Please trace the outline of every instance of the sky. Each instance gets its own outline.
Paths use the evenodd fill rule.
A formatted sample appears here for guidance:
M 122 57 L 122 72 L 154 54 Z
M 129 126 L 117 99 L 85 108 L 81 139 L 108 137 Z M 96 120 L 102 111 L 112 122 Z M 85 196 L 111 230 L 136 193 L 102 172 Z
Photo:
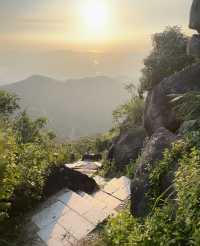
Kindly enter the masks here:
M 66 50 L 76 52 L 114 53 L 133 54 L 140 59 L 150 50 L 151 44 L 151 34 L 162 31 L 166 26 L 173 25 L 181 26 L 186 33 L 191 34 L 188 28 L 189 12 L 192 0 L 89 0 L 0 0 L 0 49 L 1 59 L 7 56 L 12 57 L 11 54 L 16 54 L 27 52 L 31 53 L 52 52 L 62 50 Z M 5 76 L 1 75 L 3 70 L 9 71 L 9 62 L 3 65 L 0 59 L 0 79 L 10 80 Z M 97 59 L 94 63 L 99 64 Z

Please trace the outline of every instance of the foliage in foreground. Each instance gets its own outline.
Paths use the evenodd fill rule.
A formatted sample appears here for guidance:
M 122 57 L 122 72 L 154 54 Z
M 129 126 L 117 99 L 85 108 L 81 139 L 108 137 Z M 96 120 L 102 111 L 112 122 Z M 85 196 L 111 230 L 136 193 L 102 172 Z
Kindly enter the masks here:
M 42 118 L 34 120 L 30 119 L 26 112 L 19 113 L 17 117 L 14 110 L 19 109 L 18 100 L 16 96 L 0 90 L 0 175 L 0 245 L 8 245 L 13 243 L 14 241 L 16 246 L 17 238 L 20 234 L 21 224 L 22 223 L 21 216 L 36 204 L 43 197 L 43 187 L 49 171 L 53 165 L 60 165 L 70 160 L 70 154 L 75 148 L 69 144 L 64 145 L 60 145 L 53 141 L 55 136 L 54 134 L 46 129 L 46 119 Z
M 151 176 L 152 181 L 154 185 L 152 188 L 152 195 L 154 195 L 154 203 L 152 203 L 151 212 L 144 220 L 133 218 L 128 211 L 123 212 L 115 218 L 110 220 L 105 229 L 104 236 L 104 242 L 108 245 L 128 245 L 140 245 L 144 246 L 157 245 L 169 246 L 174 245 L 200 245 L 200 131 L 190 133 L 184 141 L 180 141 L 174 145 L 171 151 L 166 151 L 164 159 L 159 163 L 157 169 L 154 170 Z M 160 177 L 170 170 L 175 163 L 178 163 L 178 169 L 174 177 L 174 186 L 177 194 L 174 200 L 168 198 L 164 199 L 160 196 L 159 189 Z M 158 204 L 157 199 L 162 199 Z

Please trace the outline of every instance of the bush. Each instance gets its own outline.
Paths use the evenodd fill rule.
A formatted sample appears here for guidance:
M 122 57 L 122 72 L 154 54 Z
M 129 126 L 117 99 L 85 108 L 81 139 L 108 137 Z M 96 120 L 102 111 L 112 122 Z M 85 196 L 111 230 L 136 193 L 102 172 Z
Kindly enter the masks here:
M 6 218 L 8 217 L 8 213 L 7 213 L 12 203 L 11 204 L 11 199 L 15 190 L 15 188 L 19 183 L 20 177 L 20 173 L 19 168 L 17 165 L 17 154 L 18 149 L 16 144 L 16 140 L 11 129 L 3 129 L 1 126 L 0 131 L 0 223 Z
M 154 34 L 152 39 L 153 41 L 153 47 L 152 51 L 148 57 L 144 61 L 144 67 L 142 71 L 142 75 L 140 79 L 140 92 L 142 93 L 145 91 L 151 90 L 155 85 L 161 82 L 164 78 L 169 76 L 176 72 L 181 70 L 194 62 L 194 58 L 187 55 L 186 51 L 187 49 L 188 37 L 182 33 L 180 28 L 176 26 L 172 27 L 167 27 L 162 33 L 158 33 Z
M 105 232 L 106 238 L 105 236 L 104 240 L 107 244 L 108 245 L 114 246 L 127 245 L 138 245 L 141 241 L 142 230 L 142 226 L 140 224 L 136 219 L 132 218 L 131 214 L 127 211 L 125 211 L 121 213 L 115 218 L 110 220 L 105 228 Z
M 18 100 L 19 100 L 16 95 L 12 94 L 9 93 L 4 91 L 0 91 L 0 116 L 7 117 L 11 114 L 17 109 L 19 109 Z
M 51 166 L 64 164 L 70 157 L 71 150 L 73 149 L 70 144 L 64 145 L 57 144 L 53 141 L 54 135 L 45 128 L 46 124 L 46 120 L 42 118 L 34 120 L 30 119 L 28 115 L 24 112 L 20 113 L 17 118 L 13 117 L 14 110 L 18 108 L 16 97 L 6 92 L 0 92 L 0 109 L 1 113 L 0 126 L 0 245 L 12 245 L 12 243 L 17 241 L 20 234 L 23 215 L 39 201 L 43 195 L 43 188 Z
M 147 217 L 142 220 L 138 220 L 130 215 L 129 212 L 125 211 L 120 214 L 115 218 L 110 220 L 107 225 L 104 232 L 104 237 L 107 245 L 136 245 L 149 246 L 153 245 L 157 246 L 186 245 L 193 245 L 198 246 L 200 243 L 200 163 L 200 132 L 192 132 L 186 136 L 184 141 L 179 141 L 173 146 L 171 151 L 166 150 L 163 160 L 159 162 L 157 166 L 151 174 L 152 194 L 154 201 L 151 205 L 151 211 Z M 157 202 L 161 195 L 159 189 L 161 177 L 170 171 L 174 164 L 178 164 L 178 169 L 174 176 L 173 182 L 177 194 L 176 199 L 162 198 L 162 202 Z

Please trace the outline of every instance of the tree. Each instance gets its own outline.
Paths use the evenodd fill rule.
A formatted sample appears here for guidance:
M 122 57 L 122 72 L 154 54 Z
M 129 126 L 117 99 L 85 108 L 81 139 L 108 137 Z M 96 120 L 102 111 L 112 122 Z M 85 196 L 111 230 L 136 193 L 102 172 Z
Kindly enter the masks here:
M 7 117 L 12 114 L 15 110 L 19 109 L 18 101 L 19 99 L 13 94 L 11 94 L 5 91 L 0 91 L 0 116 L 3 117 Z
M 34 121 L 35 120 L 30 119 L 26 112 L 24 111 L 19 115 L 14 124 L 15 125 L 15 129 L 17 133 L 18 137 L 18 140 L 23 143 L 27 143 L 36 141 L 37 139 L 41 139 L 42 135 L 41 134 L 41 130 L 46 126 L 47 122 L 46 118 L 39 118 Z
M 180 27 L 175 26 L 173 27 L 167 27 L 163 32 L 154 34 L 152 39 L 153 45 L 153 49 L 148 57 L 144 61 L 144 67 L 142 71 L 142 75 L 140 79 L 140 92 L 142 93 L 145 91 L 151 90 L 153 86 L 159 83 L 165 78 L 193 63 L 195 59 L 187 54 L 187 49 L 188 37 L 182 33 Z

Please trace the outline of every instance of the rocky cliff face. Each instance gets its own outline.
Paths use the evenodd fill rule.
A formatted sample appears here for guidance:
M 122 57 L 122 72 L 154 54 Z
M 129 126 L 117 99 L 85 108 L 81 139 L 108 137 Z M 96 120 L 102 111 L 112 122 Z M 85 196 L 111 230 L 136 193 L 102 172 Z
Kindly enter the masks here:
M 147 132 L 150 137 L 159 127 L 164 127 L 172 132 L 176 132 L 180 126 L 181 122 L 177 118 L 175 112 L 173 111 L 171 103 L 170 104 L 171 99 L 170 95 L 175 94 L 180 94 L 185 93 L 191 91 L 200 91 L 200 64 L 196 64 L 188 67 L 182 71 L 175 74 L 165 79 L 159 84 L 152 89 L 149 93 L 146 100 L 144 118 L 144 125 Z
M 146 132 L 144 128 L 142 127 L 136 127 L 138 128 L 133 128 L 125 131 L 121 133 L 119 137 L 115 140 L 109 151 L 109 156 L 111 156 L 111 155 L 119 169 L 130 163 L 131 161 L 136 160 L 143 146 L 144 140 L 146 136 Z
M 149 176 L 151 172 L 155 167 L 158 161 L 162 159 L 164 150 L 171 147 L 171 145 L 181 135 L 179 130 L 182 122 L 178 120 L 171 104 L 171 99 L 170 95 L 186 93 L 192 91 L 200 91 L 200 64 L 195 64 L 165 79 L 152 89 L 149 93 L 146 99 L 144 118 L 144 126 L 149 136 L 151 136 L 143 151 L 137 167 L 135 175 L 132 184 L 131 193 L 132 191 L 131 202 L 131 213 L 139 217 L 146 215 L 148 211 L 149 198 L 147 194 L 150 188 L 149 183 Z M 164 192 L 171 184 L 171 179 L 167 176 L 162 179 L 163 187 L 161 187 L 161 192 Z M 177 167 L 175 164 L 174 168 L 174 172 L 176 171 Z
M 132 190 L 131 197 L 131 211 L 134 215 L 139 217 L 144 215 L 148 212 L 148 208 L 149 198 L 147 194 L 150 188 L 149 180 L 149 176 L 151 172 L 155 167 L 158 161 L 162 159 L 164 150 L 167 148 L 170 148 L 172 142 L 176 141 L 176 135 L 175 135 L 163 127 L 161 127 L 155 131 L 146 145 L 139 160 L 138 166 L 132 183 L 131 192 Z M 163 185 L 162 190 L 165 191 L 169 184 L 167 176 L 163 181 Z
M 187 124 L 179 121 L 176 116 L 171 104 L 171 99 L 170 95 L 186 93 L 192 91 L 200 91 L 200 63 L 191 66 L 165 79 L 152 89 L 147 96 L 144 115 L 144 126 L 149 136 L 151 136 L 144 149 L 138 163 L 134 178 L 132 182 L 131 193 L 131 210 L 132 214 L 138 217 L 144 217 L 148 212 L 149 200 L 148 193 L 150 189 L 149 179 L 151 171 L 155 168 L 158 162 L 162 159 L 164 150 L 167 148 L 171 148 L 171 144 L 181 137 L 183 131 Z M 167 174 L 161 179 L 162 187 L 160 187 L 161 193 L 165 191 L 171 185 L 173 179 Z M 171 174 L 173 176 L 178 167 L 178 163 L 175 164 Z M 196 122 L 192 122 L 193 125 Z

